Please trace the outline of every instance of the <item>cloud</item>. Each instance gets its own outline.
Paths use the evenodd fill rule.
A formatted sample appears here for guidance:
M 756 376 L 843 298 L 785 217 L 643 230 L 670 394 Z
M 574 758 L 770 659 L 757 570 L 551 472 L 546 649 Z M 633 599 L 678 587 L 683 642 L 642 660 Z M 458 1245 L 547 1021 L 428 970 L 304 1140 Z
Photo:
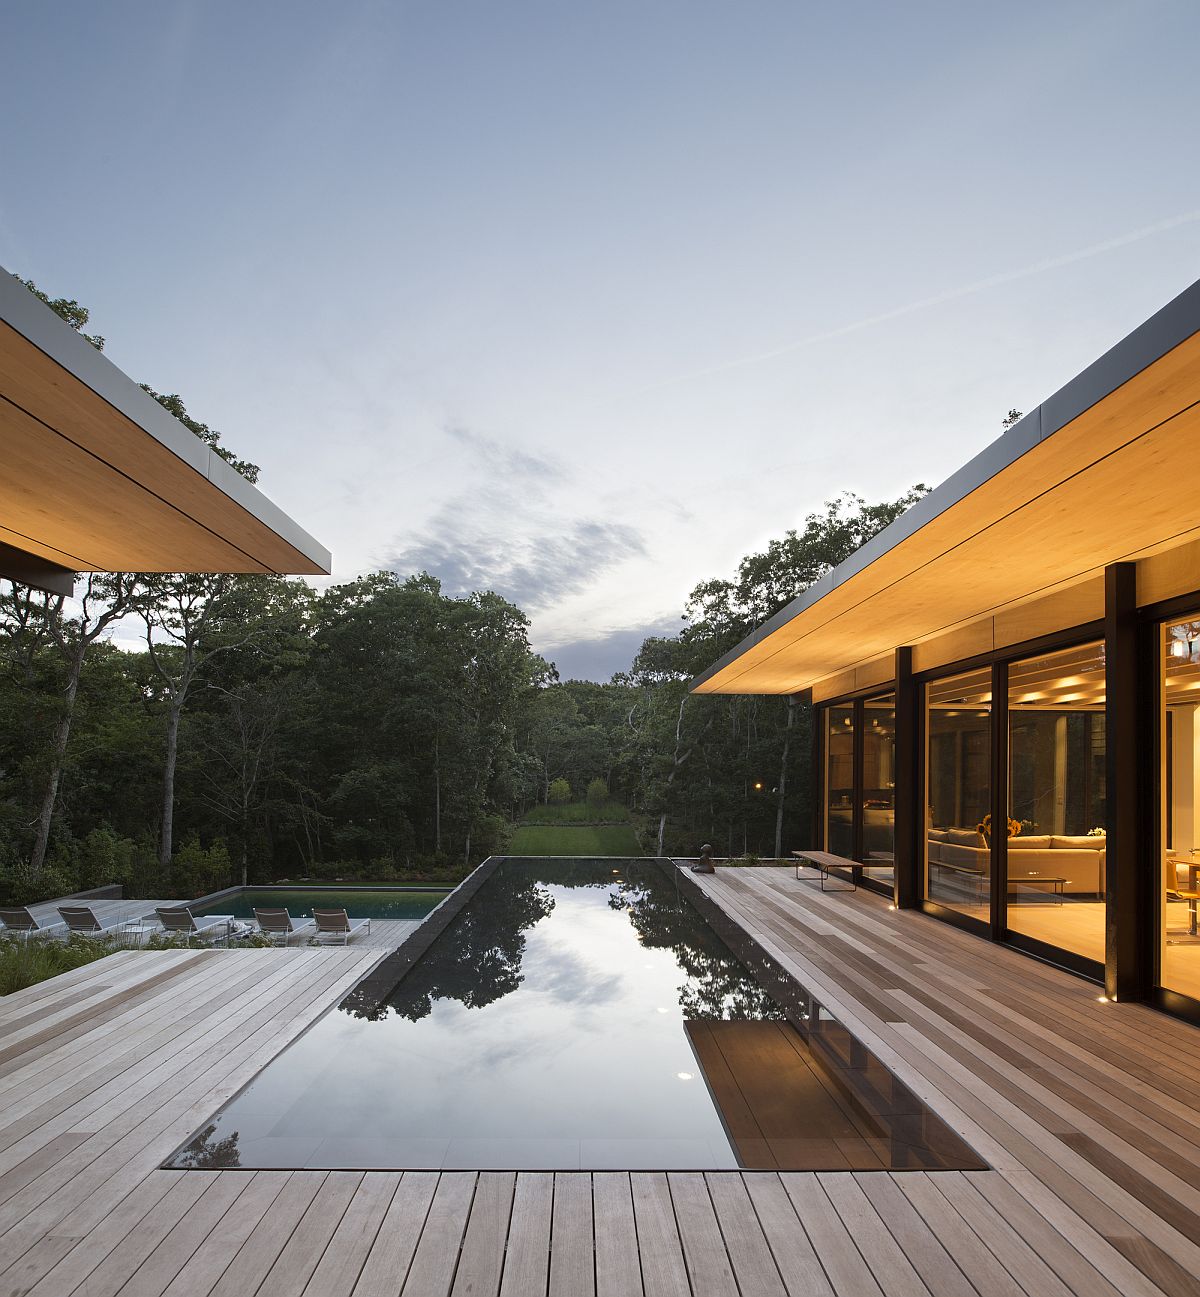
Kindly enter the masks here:
M 491 470 L 498 470 L 512 479 L 549 481 L 560 480 L 564 472 L 548 458 L 530 454 L 506 445 L 484 434 L 460 425 L 450 425 L 444 429 L 447 436 L 469 450 L 478 461 L 483 463 Z
M 396 542 L 385 565 L 402 575 L 424 570 L 439 578 L 449 594 L 460 594 L 491 589 L 529 612 L 544 610 L 565 597 L 587 588 L 600 574 L 647 551 L 642 533 L 630 524 L 598 518 L 565 518 L 555 510 L 556 498 L 547 488 L 563 486 L 567 475 L 551 459 L 516 449 L 474 430 L 456 425 L 444 429 L 447 436 L 470 453 L 468 486 L 441 503 L 417 537 Z
M 588 519 L 570 522 L 524 517 L 508 533 L 482 525 L 482 520 L 457 504 L 439 510 L 419 541 L 396 552 L 387 566 L 404 573 L 426 570 L 440 579 L 448 593 L 458 594 L 492 589 L 527 611 L 543 610 L 566 596 L 586 588 L 598 575 L 628 558 L 646 553 L 642 533 L 627 524 Z
M 628 670 L 646 638 L 653 636 L 667 637 L 677 635 L 685 623 L 678 617 L 661 619 L 641 626 L 620 629 L 538 650 L 549 660 L 556 664 L 561 680 L 578 679 L 607 682 L 615 672 Z
M 594 1006 L 613 1002 L 620 997 L 623 980 L 621 974 L 604 971 L 575 951 L 559 946 L 551 946 L 538 952 L 537 977 L 536 989 L 551 998 L 570 1006 Z

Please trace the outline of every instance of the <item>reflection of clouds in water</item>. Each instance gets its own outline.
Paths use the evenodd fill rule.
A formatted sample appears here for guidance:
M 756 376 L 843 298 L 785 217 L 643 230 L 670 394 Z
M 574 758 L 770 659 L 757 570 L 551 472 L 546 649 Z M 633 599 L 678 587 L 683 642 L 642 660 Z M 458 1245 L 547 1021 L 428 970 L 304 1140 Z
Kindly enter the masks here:
M 563 1004 L 591 1007 L 612 1002 L 619 997 L 623 978 L 619 973 L 605 973 L 569 947 L 545 942 L 537 952 L 537 971 L 535 984 L 531 988 Z

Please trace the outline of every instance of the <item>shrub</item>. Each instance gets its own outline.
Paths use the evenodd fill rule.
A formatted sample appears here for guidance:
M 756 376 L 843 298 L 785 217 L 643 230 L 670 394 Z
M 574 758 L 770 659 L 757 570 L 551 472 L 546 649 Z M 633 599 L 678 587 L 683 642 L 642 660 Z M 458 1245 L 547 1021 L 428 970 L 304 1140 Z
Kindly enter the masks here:
M 68 870 L 60 860 L 51 858 L 36 876 L 31 872 L 27 860 L 0 862 L 0 892 L 9 903 L 17 905 L 28 905 L 66 895 L 78 890 L 76 876 Z
M 7 995 L 62 973 L 89 963 L 110 953 L 114 947 L 108 941 L 73 934 L 66 942 L 52 940 L 0 938 L 0 995 Z
M 609 790 L 605 781 L 599 778 L 594 778 L 589 782 L 586 792 L 586 798 L 588 805 L 594 809 L 603 808 L 609 801 Z
M 572 789 L 567 779 L 560 777 L 550 782 L 548 790 L 548 801 L 552 804 L 566 804 L 572 800 Z
M 232 865 L 226 844 L 223 839 L 217 839 L 206 851 L 194 837 L 186 842 L 175 855 L 172 862 L 171 877 L 172 884 L 179 897 L 194 898 L 231 885 Z
M 90 831 L 79 847 L 79 879 L 81 891 L 116 883 L 128 887 L 132 882 L 138 867 L 137 846 L 131 839 L 121 837 L 105 826 Z

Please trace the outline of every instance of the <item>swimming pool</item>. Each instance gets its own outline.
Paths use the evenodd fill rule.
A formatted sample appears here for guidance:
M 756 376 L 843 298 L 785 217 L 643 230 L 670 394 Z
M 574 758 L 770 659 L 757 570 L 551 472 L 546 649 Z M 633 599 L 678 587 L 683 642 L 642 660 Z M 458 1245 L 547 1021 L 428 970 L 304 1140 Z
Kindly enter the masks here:
M 191 907 L 194 914 L 231 914 L 240 919 L 253 920 L 255 908 L 287 908 L 293 917 L 310 916 L 314 906 L 325 908 L 344 908 L 352 919 L 363 918 L 410 921 L 423 918 L 446 897 L 449 889 L 433 890 L 404 889 L 248 887 L 225 893 Z
M 984 1165 L 961 1140 L 731 923 L 724 936 L 742 947 L 742 959 L 692 902 L 712 907 L 667 861 L 509 859 L 487 863 L 446 906 L 466 902 L 421 956 L 398 951 L 266 1067 L 167 1163 L 176 1167 L 458 1169 L 980 1168 Z

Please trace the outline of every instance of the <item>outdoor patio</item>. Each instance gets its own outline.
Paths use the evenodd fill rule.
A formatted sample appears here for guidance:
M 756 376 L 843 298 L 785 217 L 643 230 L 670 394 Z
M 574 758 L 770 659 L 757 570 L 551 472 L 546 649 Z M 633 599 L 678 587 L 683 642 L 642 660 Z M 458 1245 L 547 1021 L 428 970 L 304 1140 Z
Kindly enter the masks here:
M 374 964 L 378 952 L 355 950 L 126 951 L 0 1001 L 5 1044 L 0 1057 L 0 1294 L 237 1294 L 561 1294 L 572 1297 L 678 1294 L 955 1294 L 1106 1297 L 1197 1293 L 1200 1123 L 1190 1099 L 1200 1043 L 1193 1028 L 1136 1005 L 1099 1003 L 1094 986 L 862 893 L 822 894 L 784 869 L 724 870 L 701 883 L 990 1162 L 993 1170 L 965 1173 L 587 1173 L 280 1171 L 162 1171 L 160 1161 Z
M 62 905 L 88 905 L 104 927 L 116 924 L 128 924 L 127 928 L 116 928 L 108 935 L 115 945 L 136 947 L 145 946 L 152 937 L 166 935 L 154 918 L 156 907 L 176 907 L 185 903 L 177 900 L 122 898 L 118 899 L 61 897 L 27 907 L 41 925 L 50 924 L 59 918 L 58 907 Z M 355 949 L 387 951 L 399 946 L 418 921 L 372 920 L 370 931 L 357 934 L 349 944 Z M 195 946 L 209 945 L 216 949 L 235 948 L 246 945 L 244 939 L 234 938 L 227 944 L 219 939 L 196 941 Z M 306 934 L 291 938 L 291 946 L 308 945 L 312 934 L 311 930 Z M 67 934 L 62 927 L 38 939 L 62 940 Z M 326 937 L 321 937 L 320 945 L 339 944 Z

